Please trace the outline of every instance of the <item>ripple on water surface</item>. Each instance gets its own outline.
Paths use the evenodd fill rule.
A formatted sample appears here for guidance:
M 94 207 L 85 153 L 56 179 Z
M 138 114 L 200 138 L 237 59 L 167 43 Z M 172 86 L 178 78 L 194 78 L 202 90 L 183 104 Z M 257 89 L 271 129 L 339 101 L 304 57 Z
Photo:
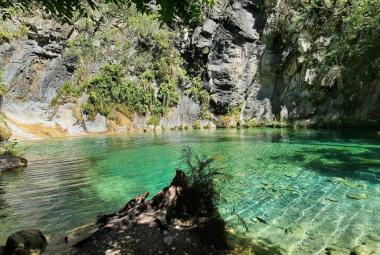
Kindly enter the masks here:
M 326 247 L 336 246 L 349 249 L 363 243 L 380 254 L 380 141 L 375 135 L 352 132 L 311 131 L 266 129 L 249 130 L 226 130 L 149 134 L 125 137 L 117 136 L 91 137 L 68 139 L 56 139 L 21 143 L 30 164 L 26 170 L 5 173 L 0 178 L 0 241 L 4 242 L 9 233 L 28 227 L 43 229 L 53 240 L 63 237 L 67 231 L 91 221 L 99 214 L 110 212 L 119 208 L 131 197 L 146 191 L 154 193 L 169 183 L 179 162 L 179 154 L 182 146 L 191 145 L 197 153 L 222 155 L 228 172 L 235 178 L 220 188 L 229 202 L 221 207 L 222 214 L 237 231 L 251 238 L 264 240 L 285 250 L 285 254 L 324 254 Z M 232 209 L 244 219 L 248 232 L 231 213 Z

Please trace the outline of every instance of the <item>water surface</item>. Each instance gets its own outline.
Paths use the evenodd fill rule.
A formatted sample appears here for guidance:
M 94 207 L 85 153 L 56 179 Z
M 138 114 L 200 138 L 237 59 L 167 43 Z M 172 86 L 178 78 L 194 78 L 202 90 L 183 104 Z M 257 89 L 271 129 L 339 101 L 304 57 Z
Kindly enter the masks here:
M 132 197 L 146 191 L 154 193 L 169 183 L 179 162 L 180 149 L 186 145 L 193 147 L 196 152 L 223 156 L 226 170 L 235 178 L 221 187 L 222 192 L 228 199 L 228 204 L 221 205 L 222 214 L 237 231 L 251 238 L 264 240 L 286 250 L 288 254 L 324 254 L 325 247 L 337 246 L 349 249 L 364 242 L 380 254 L 380 140 L 375 132 L 291 130 L 281 129 L 253 129 L 249 130 L 231 130 L 172 132 L 160 134 L 144 134 L 125 136 L 109 136 L 46 140 L 20 143 L 25 155 L 30 162 L 26 170 L 3 173 L 0 177 L 0 242 L 4 243 L 9 233 L 25 228 L 37 228 L 43 230 L 55 242 L 62 239 L 69 230 L 92 221 L 97 215 L 113 211 L 121 207 Z M 232 210 L 243 218 L 248 231 L 237 219 Z M 257 219 L 265 219 L 266 224 Z

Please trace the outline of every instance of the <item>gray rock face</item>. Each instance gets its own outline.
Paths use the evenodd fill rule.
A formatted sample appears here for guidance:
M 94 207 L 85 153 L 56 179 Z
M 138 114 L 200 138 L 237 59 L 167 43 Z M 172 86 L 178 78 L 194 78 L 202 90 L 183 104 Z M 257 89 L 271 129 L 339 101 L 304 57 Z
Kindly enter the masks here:
M 15 233 L 8 237 L 4 251 L 4 255 L 25 254 L 25 255 L 38 254 L 42 254 L 47 246 L 47 240 L 40 230 L 28 229 L 30 230 L 22 230 Z
M 182 96 L 181 100 L 178 106 L 174 109 L 166 116 L 161 119 L 160 124 L 163 127 L 169 129 L 176 127 L 183 126 L 192 126 L 192 125 L 195 121 L 199 119 L 200 108 L 198 104 L 186 96 Z
M 317 36 L 304 31 L 296 36 L 293 43 L 284 42 L 285 35 L 278 28 L 278 14 L 280 8 L 287 8 L 286 1 L 275 0 L 271 1 L 225 0 L 219 0 L 202 26 L 197 28 L 193 36 L 193 46 L 206 57 L 204 68 L 207 74 L 208 83 L 206 87 L 211 93 L 212 104 L 214 112 L 218 114 L 225 114 L 230 107 L 241 106 L 241 119 L 270 119 L 283 117 L 282 109 L 286 106 L 288 119 L 312 120 L 312 122 L 337 118 L 380 121 L 380 81 L 373 81 L 362 88 L 350 78 L 343 80 L 343 67 L 337 66 L 333 67 L 321 77 L 316 66 L 308 63 L 323 63 L 326 55 L 326 47 L 330 44 L 331 38 Z M 315 52 L 314 47 L 320 50 Z
M 85 128 L 87 132 L 92 133 L 103 133 L 108 131 L 107 125 L 107 121 L 106 117 L 99 114 L 97 114 L 94 120 L 89 120 L 86 115 L 83 116 L 84 120 Z
M 262 15 L 261 11 L 254 9 L 260 7 L 259 1 L 231 1 L 218 1 L 211 13 L 210 18 L 204 23 L 202 27 L 196 29 L 193 38 L 194 44 L 203 54 L 207 55 L 207 59 L 206 68 L 209 79 L 209 89 L 211 93 L 212 102 L 217 113 L 226 113 L 229 107 L 240 106 L 244 104 L 248 94 L 252 93 L 251 86 L 255 75 L 257 71 L 258 63 L 262 47 L 258 41 L 259 37 L 259 32 L 262 27 L 261 21 Z
M 288 1 L 274 0 L 269 1 L 257 0 L 218 0 L 203 23 L 195 29 L 185 28 L 183 32 L 182 41 L 177 43 L 191 67 L 189 73 L 202 73 L 203 87 L 210 92 L 212 112 L 217 116 L 227 114 L 230 109 L 241 109 L 240 119 L 269 120 L 273 119 L 304 120 L 311 124 L 323 120 L 345 118 L 380 122 L 380 82 L 377 80 L 363 86 L 343 77 L 344 67 L 334 66 L 320 77 L 317 66 L 309 63 L 323 63 L 327 54 L 323 51 L 331 43 L 331 38 L 311 34 L 304 31 L 296 35 L 292 43 L 285 42 L 283 31 L 277 27 L 279 9 Z M 63 54 L 67 41 L 77 35 L 70 26 L 35 17 L 28 22 L 29 31 L 27 40 L 15 40 L 0 45 L 0 63 L 4 70 L 6 84 L 11 88 L 6 96 L 4 108 L 14 120 L 22 119 L 32 123 L 37 112 L 42 124 L 58 125 L 62 129 L 73 135 L 89 132 L 107 132 L 107 121 L 100 117 L 94 122 L 79 123 L 72 113 L 72 106 L 64 106 L 54 110 L 49 104 L 54 97 L 58 88 L 66 81 L 72 78 L 76 69 L 77 59 Z M 160 126 L 167 128 L 190 125 L 199 119 L 199 105 L 184 97 L 178 107 L 161 120 Z M 149 117 L 138 117 L 133 122 L 134 127 L 146 129 Z M 23 109 L 26 102 L 31 106 L 25 111 L 13 111 L 12 109 Z M 100 63 L 94 63 L 94 71 L 99 68 Z M 313 53 L 314 47 L 322 50 Z M 19 107 L 9 106 L 17 103 Z
M 27 40 L 13 40 L 9 43 L 0 44 L 0 63 L 3 67 L 5 75 L 5 82 L 10 85 L 10 90 L 7 94 L 8 98 L 20 100 L 49 101 L 54 97 L 56 91 L 64 82 L 70 78 L 74 71 L 76 60 L 71 57 L 62 56 L 65 45 L 73 30 L 69 25 L 62 25 L 52 20 L 41 19 L 37 16 L 30 19 L 28 23 L 29 30 Z

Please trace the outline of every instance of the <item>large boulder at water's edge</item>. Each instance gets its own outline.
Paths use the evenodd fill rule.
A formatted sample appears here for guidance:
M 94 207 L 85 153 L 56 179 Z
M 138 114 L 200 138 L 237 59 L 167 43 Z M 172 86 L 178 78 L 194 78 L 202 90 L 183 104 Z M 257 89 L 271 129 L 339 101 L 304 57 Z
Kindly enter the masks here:
M 47 244 L 47 240 L 41 231 L 33 229 L 26 230 L 22 230 L 15 233 L 8 237 L 4 250 L 3 255 L 35 255 L 42 254 L 46 248 Z
M 26 167 L 27 165 L 27 160 L 23 158 L 18 156 L 8 155 L 1 155 L 0 158 L 0 172 L 3 171 L 10 170 L 21 167 Z

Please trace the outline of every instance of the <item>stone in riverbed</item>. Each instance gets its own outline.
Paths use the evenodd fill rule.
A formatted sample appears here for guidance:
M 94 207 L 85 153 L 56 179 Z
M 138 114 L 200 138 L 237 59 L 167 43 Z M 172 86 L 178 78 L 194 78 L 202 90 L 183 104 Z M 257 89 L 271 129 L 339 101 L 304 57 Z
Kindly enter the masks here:
M 3 155 L 1 156 L 0 157 L 0 172 L 3 171 L 15 169 L 21 167 L 26 167 L 27 165 L 27 160 L 21 157 L 9 155 Z
M 350 251 L 344 248 L 338 247 L 337 247 L 333 246 L 335 247 L 330 247 L 326 248 L 326 254 L 329 255 L 350 255 Z
M 359 245 L 359 246 L 354 247 L 351 252 L 351 254 L 356 255 L 370 255 L 374 254 L 373 255 L 377 254 L 375 248 L 371 248 L 367 246 L 363 245 Z
M 293 172 L 288 172 L 290 173 L 286 173 L 285 176 L 291 178 L 296 178 L 298 174 Z
M 3 253 L 5 255 L 12 255 L 16 254 L 29 255 L 38 255 L 43 253 L 46 248 L 47 244 L 47 238 L 43 235 L 41 231 L 33 229 L 28 229 L 26 230 L 22 230 L 15 233 L 8 237 Z
M 291 227 L 287 229 L 287 233 L 289 233 L 293 235 L 295 237 L 300 239 L 305 236 L 305 229 L 300 225 L 295 225 L 291 226 Z
M 352 199 L 360 200 L 364 200 L 368 199 L 368 195 L 365 193 L 347 193 L 346 196 Z
M 326 200 L 330 201 L 331 202 L 337 202 L 340 200 L 338 199 L 337 198 L 332 196 L 328 196 L 327 198 L 326 196 Z

